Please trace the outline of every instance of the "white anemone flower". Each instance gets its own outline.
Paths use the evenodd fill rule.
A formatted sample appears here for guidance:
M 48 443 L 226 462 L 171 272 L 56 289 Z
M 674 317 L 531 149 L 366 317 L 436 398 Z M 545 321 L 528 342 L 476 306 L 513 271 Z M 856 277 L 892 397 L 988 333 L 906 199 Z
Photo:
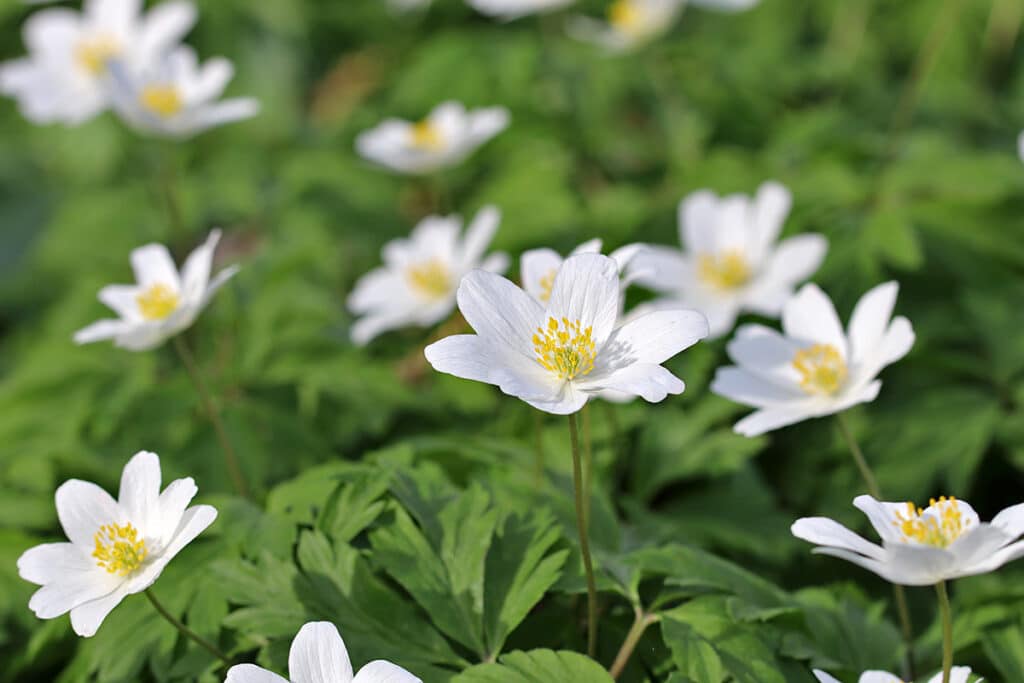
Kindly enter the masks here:
M 565 260 L 554 281 L 551 296 L 546 307 L 505 278 L 483 271 L 473 271 L 462 280 L 458 290 L 458 307 L 476 334 L 450 336 L 425 348 L 426 359 L 436 370 L 463 378 L 489 383 L 541 410 L 555 414 L 569 414 L 580 410 L 589 398 L 603 391 L 615 391 L 655 402 L 684 391 L 685 384 L 660 364 L 707 336 L 707 322 L 701 314 L 691 310 L 654 311 L 616 328 L 619 315 L 620 281 L 616 261 L 598 254 L 578 254 Z
M 226 268 L 211 280 L 210 275 L 215 250 L 221 234 L 219 230 L 213 230 L 206 241 L 189 255 L 180 273 L 166 247 L 159 244 L 149 244 L 132 251 L 130 258 L 137 282 L 133 285 L 110 285 L 101 289 L 98 295 L 99 300 L 117 313 L 121 318 L 100 320 L 75 333 L 74 340 L 79 345 L 113 338 L 116 346 L 135 351 L 143 351 L 155 348 L 171 337 L 192 325 L 214 295 L 238 270 L 237 265 Z
M 423 683 L 420 679 L 403 668 L 384 660 L 378 660 L 368 663 L 354 675 L 347 649 L 336 627 L 331 622 L 309 622 L 302 627 L 291 644 L 288 663 L 289 675 L 287 679 L 253 664 L 235 665 L 229 669 L 225 683 Z
M 479 147 L 505 129 L 509 123 L 509 112 L 504 106 L 467 110 L 460 102 L 448 101 L 438 105 L 424 120 L 415 123 L 392 118 L 359 135 L 356 140 L 356 148 L 359 154 L 368 160 L 393 171 L 405 174 L 428 174 L 460 163 Z
M 814 284 L 805 285 L 782 309 L 783 334 L 761 325 L 742 326 L 727 347 L 728 355 L 738 365 L 718 369 L 711 390 L 731 400 L 759 409 L 735 425 L 735 431 L 746 436 L 755 436 L 811 418 L 838 413 L 854 405 L 875 400 L 882 383 L 876 377 L 882 369 L 906 355 L 914 344 L 915 336 L 910 322 L 902 316 L 891 318 L 899 289 L 895 281 L 876 286 L 857 302 L 845 334 L 831 300 Z
M 133 128 L 144 133 L 179 139 L 193 136 L 210 128 L 253 117 L 259 112 L 259 101 L 249 97 L 219 100 L 234 73 L 233 63 L 224 58 L 213 58 L 200 65 L 196 53 L 191 47 L 183 46 L 137 72 L 118 64 L 111 65 L 112 79 L 113 105 L 118 114 Z
M 28 56 L 0 64 L 0 93 L 17 98 L 23 115 L 33 123 L 79 125 L 110 107 L 109 68 L 115 61 L 134 70 L 152 62 L 178 43 L 196 21 L 196 11 L 192 2 L 172 1 L 161 3 L 143 16 L 141 0 L 85 0 L 81 13 L 65 8 L 49 8 L 36 12 L 24 23 L 23 32 Z
M 890 673 L 879 671 L 866 671 L 860 677 L 857 683 L 904 683 L 902 678 Z M 968 667 L 952 667 L 950 674 L 950 683 L 967 683 L 972 670 Z M 841 683 L 839 680 L 820 670 L 814 670 L 815 675 L 820 683 Z M 927 681 L 929 683 L 942 683 L 943 674 L 941 671 Z M 981 683 L 981 679 L 977 682 Z
M 155 582 L 170 561 L 215 520 L 218 511 L 209 505 L 188 506 L 198 490 L 192 478 L 174 480 L 161 492 L 161 470 L 157 454 L 143 451 L 135 455 L 123 469 L 118 501 L 94 483 L 71 479 L 58 488 L 55 495 L 58 518 L 69 542 L 43 544 L 27 550 L 16 563 L 23 579 L 42 586 L 30 599 L 29 607 L 40 619 L 52 619 L 69 612 L 73 629 L 81 637 L 93 636 L 105 618 L 126 596 L 144 591 Z
M 580 40 L 597 44 L 614 52 L 628 51 L 650 42 L 668 31 L 685 5 L 685 0 L 613 0 L 607 8 L 607 20 L 600 20 L 585 16 L 577 16 L 572 18 L 568 26 L 569 34 Z
M 508 268 L 509 257 L 503 253 L 484 255 L 499 227 L 501 213 L 496 207 L 486 206 L 480 210 L 461 236 L 462 220 L 457 216 L 428 216 L 417 225 L 408 238 L 390 241 L 382 250 L 383 266 L 364 275 L 357 283 L 347 302 L 349 310 L 360 317 L 352 327 L 351 336 L 354 343 L 364 345 L 383 332 L 408 326 L 430 326 L 446 318 L 455 308 L 457 286 L 464 275 L 477 268 L 502 273 Z
M 819 234 L 804 234 L 777 241 L 792 203 L 790 191 L 777 182 L 765 182 L 754 197 L 739 194 L 720 197 L 708 190 L 700 190 L 686 197 L 678 206 L 679 234 L 683 250 L 653 245 L 636 256 L 632 264 L 645 272 L 636 281 L 662 294 L 651 306 L 682 306 L 699 310 L 708 317 L 713 338 L 730 332 L 740 312 L 748 311 L 775 318 L 798 284 L 812 275 L 821 265 L 828 247 L 827 240 Z
M 546 304 L 550 298 L 555 278 L 564 261 L 563 257 L 550 248 L 539 248 L 523 252 L 520 258 L 520 279 L 523 289 L 541 304 Z M 609 255 L 617 264 L 621 276 L 631 261 L 641 248 L 641 245 L 632 244 L 621 247 Z M 603 244 L 601 239 L 593 239 L 581 244 L 571 251 L 569 256 L 585 253 L 600 253 Z M 631 283 L 630 277 L 625 277 L 622 282 L 623 290 Z
M 793 535 L 816 545 L 814 553 L 830 555 L 852 562 L 895 584 L 910 586 L 934 585 L 943 581 L 990 572 L 1024 555 L 1024 541 L 1017 540 L 1024 532 L 1024 503 L 1003 510 L 989 523 L 983 523 L 970 505 L 955 498 L 932 499 L 924 510 L 911 503 L 880 502 L 868 495 L 860 495 L 853 504 L 865 514 L 882 541 L 881 545 L 869 542 L 832 519 L 822 517 L 798 519 L 792 526 Z
M 505 21 L 513 20 L 524 16 L 554 11 L 566 7 L 575 2 L 575 0 L 466 0 L 469 5 L 482 14 Z

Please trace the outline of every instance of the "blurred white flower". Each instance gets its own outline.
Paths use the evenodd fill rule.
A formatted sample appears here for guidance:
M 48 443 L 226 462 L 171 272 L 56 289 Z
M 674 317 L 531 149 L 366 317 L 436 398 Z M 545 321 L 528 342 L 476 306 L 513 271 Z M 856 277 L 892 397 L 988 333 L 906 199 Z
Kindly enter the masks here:
M 450 336 L 425 348 L 426 358 L 436 370 L 463 378 L 489 383 L 545 412 L 568 415 L 581 409 L 590 397 L 608 389 L 656 402 L 684 390 L 685 384 L 660 364 L 707 336 L 707 322 L 699 312 L 682 310 L 652 312 L 618 327 L 620 284 L 617 263 L 609 257 L 588 253 L 568 257 L 558 271 L 546 308 L 504 277 L 477 270 L 464 277 L 458 290 L 459 309 L 477 334 Z
M 375 127 L 360 134 L 356 140 L 356 150 L 366 159 L 396 172 L 410 174 L 425 174 L 460 163 L 480 146 L 506 128 L 509 123 L 509 111 L 501 106 L 468 111 L 460 102 L 448 101 L 439 105 L 423 120 L 417 123 L 396 119 L 387 119 Z
M 873 401 L 881 388 L 881 380 L 874 379 L 882 369 L 907 354 L 916 340 L 910 322 L 904 317 L 891 318 L 898 292 L 898 283 L 890 282 L 872 288 L 857 303 L 845 334 L 831 300 L 814 284 L 805 285 L 785 306 L 782 313 L 783 334 L 765 326 L 753 324 L 741 327 L 726 349 L 730 357 L 739 366 L 719 368 L 711 387 L 711 391 L 737 402 L 759 409 L 735 425 L 735 431 L 746 436 L 755 436 L 810 418 L 838 413 L 856 404 Z
M 198 490 L 192 478 L 175 480 L 161 492 L 161 472 L 157 454 L 143 451 L 135 455 L 123 469 L 118 500 L 93 483 L 71 479 L 57 489 L 55 499 L 59 521 L 70 542 L 43 544 L 27 550 L 17 561 L 19 574 L 23 579 L 42 586 L 30 599 L 29 606 L 40 619 L 51 619 L 70 612 L 72 627 L 78 635 L 86 637 L 94 635 L 106 616 L 128 595 L 143 591 L 154 583 L 170 560 L 215 520 L 218 511 L 209 505 L 187 507 Z
M 860 677 L 857 683 L 903 683 L 903 679 L 890 673 L 879 671 L 866 671 Z M 970 667 L 953 667 L 950 673 L 950 683 L 967 683 L 971 671 Z M 820 683 L 842 683 L 828 674 L 819 670 L 813 670 Z M 929 683 L 942 683 L 943 674 L 941 671 L 927 681 Z M 981 679 L 977 682 L 981 683 Z
M 865 568 L 892 583 L 910 586 L 934 585 L 943 581 L 990 572 L 1024 555 L 1024 541 L 1017 540 L 1024 532 L 1024 503 L 1003 510 L 989 523 L 980 522 L 977 514 L 968 503 L 952 498 L 932 499 L 928 508 L 922 510 L 911 503 L 880 502 L 867 494 L 854 499 L 854 505 L 864 513 L 882 540 L 882 546 L 869 542 L 832 519 L 822 517 L 798 519 L 792 526 L 794 536 L 817 545 L 814 552 L 844 559 Z
M 196 21 L 196 10 L 191 2 L 171 1 L 159 4 L 143 16 L 141 0 L 85 0 L 81 14 L 66 8 L 51 8 L 38 11 L 27 20 L 22 29 L 29 56 L 0 64 L 0 93 L 17 98 L 23 115 L 32 122 L 41 124 L 56 123 L 78 125 L 110 107 L 109 82 L 109 66 L 115 61 L 133 71 L 151 63 L 178 43 Z
M 135 129 L 145 133 L 176 138 L 190 137 L 213 127 L 255 116 L 259 111 L 259 102 L 253 98 L 236 98 L 218 101 L 234 73 L 232 62 L 222 58 L 212 58 L 200 67 L 195 51 L 187 46 L 181 46 L 163 58 L 133 73 L 131 69 L 117 62 L 111 65 L 111 83 L 113 106 L 120 116 Z
M 481 13 L 498 19 L 508 21 L 532 14 L 548 12 L 563 8 L 575 2 L 577 0 L 466 0 L 468 4 Z
M 192 324 L 219 288 L 238 271 L 237 265 L 226 268 L 211 280 L 210 274 L 214 252 L 221 235 L 220 230 L 213 230 L 205 242 L 190 254 L 179 273 L 166 247 L 159 244 L 150 244 L 133 250 L 130 258 L 137 282 L 135 285 L 110 285 L 99 291 L 98 299 L 116 312 L 121 318 L 100 320 L 75 333 L 74 340 L 78 345 L 112 338 L 116 346 L 135 351 L 142 351 L 154 348 Z
M 347 301 L 350 312 L 362 317 L 354 323 L 351 333 L 353 342 L 362 346 L 385 331 L 408 326 L 429 326 L 447 317 L 455 308 L 457 286 L 465 274 L 476 268 L 502 273 L 508 268 L 508 256 L 502 252 L 484 256 L 500 224 L 500 212 L 496 207 L 488 206 L 480 210 L 461 237 L 462 220 L 457 216 L 427 216 L 415 227 L 409 238 L 390 241 L 382 250 L 384 265 L 361 277 Z
M 650 42 L 668 31 L 685 5 L 685 0 L 613 0 L 607 9 L 607 20 L 604 21 L 585 16 L 577 16 L 572 18 L 568 25 L 569 34 L 577 39 L 598 44 L 612 51 L 626 51 Z
M 289 654 L 289 680 L 253 664 L 243 664 L 234 666 L 228 671 L 225 683 L 286 683 L 290 680 L 294 683 L 423 683 L 420 679 L 399 666 L 383 660 L 372 661 L 364 666 L 354 676 L 347 649 L 336 627 L 331 622 L 309 622 L 302 626 L 292 643 Z
M 549 300 L 556 275 L 564 260 L 558 253 L 548 247 L 524 251 L 520 258 L 520 264 L 522 288 L 542 305 L 546 304 Z M 619 269 L 620 275 L 625 271 L 631 260 L 640 249 L 641 245 L 624 245 L 609 255 L 616 263 Z M 602 239 L 592 239 L 576 247 L 569 256 L 585 253 L 601 253 Z M 623 291 L 631 281 L 624 277 L 622 284 Z
M 652 245 L 633 258 L 632 267 L 644 271 L 636 280 L 663 295 L 649 305 L 655 307 L 681 306 L 698 310 L 708 317 L 712 338 L 730 332 L 740 312 L 748 311 L 776 318 L 798 283 L 813 275 L 823 260 L 828 246 L 826 238 L 816 234 L 799 235 L 777 242 L 791 204 L 791 195 L 785 187 L 775 182 L 761 184 L 756 196 L 734 195 L 719 197 L 709 190 L 702 190 L 689 195 L 679 204 L 679 235 L 683 250 Z

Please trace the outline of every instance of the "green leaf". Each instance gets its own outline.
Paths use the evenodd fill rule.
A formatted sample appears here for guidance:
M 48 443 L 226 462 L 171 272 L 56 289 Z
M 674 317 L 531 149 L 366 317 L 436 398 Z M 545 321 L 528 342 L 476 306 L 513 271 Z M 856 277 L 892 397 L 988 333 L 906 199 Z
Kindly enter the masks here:
M 497 663 L 482 664 L 469 668 L 453 678 L 450 683 L 552 683 L 556 681 L 578 683 L 611 683 L 613 679 L 601 665 L 582 655 L 574 652 L 565 652 L 542 649 L 526 652 L 518 651 L 503 655 Z

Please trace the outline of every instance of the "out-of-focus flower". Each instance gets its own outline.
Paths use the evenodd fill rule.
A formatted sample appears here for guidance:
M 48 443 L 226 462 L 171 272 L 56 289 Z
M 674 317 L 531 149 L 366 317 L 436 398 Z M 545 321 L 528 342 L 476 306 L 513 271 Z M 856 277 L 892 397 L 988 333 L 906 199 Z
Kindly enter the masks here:
M 866 494 L 854 499 L 854 505 L 866 515 L 882 541 L 882 546 L 869 542 L 832 519 L 822 517 L 798 519 L 792 526 L 792 534 L 816 545 L 814 552 L 844 559 L 865 568 L 892 583 L 911 586 L 933 585 L 948 580 L 990 572 L 1024 555 L 1024 541 L 1017 540 L 1024 532 L 1024 503 L 1003 510 L 989 523 L 980 522 L 977 514 L 968 503 L 952 498 L 933 499 L 925 510 L 910 503 L 881 502 Z
M 78 125 L 110 107 L 109 68 L 115 62 L 132 71 L 143 68 L 174 47 L 195 23 L 196 12 L 192 2 L 172 1 L 161 3 L 142 16 L 142 0 L 85 0 L 81 14 L 67 8 L 48 8 L 35 13 L 26 22 L 22 31 L 29 56 L 0 64 L 0 93 L 17 98 L 23 115 L 32 122 L 41 124 L 56 123 Z
M 253 98 L 236 98 L 218 101 L 234 73 L 232 62 L 222 58 L 212 58 L 200 67 L 195 50 L 186 46 L 181 46 L 163 58 L 136 73 L 118 63 L 111 65 L 113 104 L 119 115 L 135 129 L 145 133 L 176 138 L 190 137 L 213 127 L 255 116 L 259 111 L 259 102 Z
M 520 258 L 521 280 L 522 288 L 542 305 L 546 305 L 550 298 L 555 278 L 564 260 L 558 253 L 548 247 L 524 251 Z M 621 274 L 625 271 L 631 260 L 641 248 L 641 245 L 624 245 L 609 255 L 616 263 Z M 602 239 L 593 239 L 577 246 L 568 256 L 586 253 L 600 253 L 602 246 Z M 623 290 L 631 282 L 628 278 L 623 280 Z
M 567 24 L 570 35 L 584 41 L 595 43 L 613 51 L 626 51 L 647 43 L 667 32 L 685 5 L 685 0 L 613 0 L 608 7 L 606 20 L 600 20 L 585 16 L 576 16 Z
M 699 312 L 683 310 L 659 311 L 638 318 L 618 327 L 620 288 L 618 266 L 612 258 L 590 253 L 568 257 L 558 271 L 546 308 L 502 276 L 475 270 L 463 278 L 458 290 L 459 309 L 477 334 L 450 336 L 425 348 L 426 358 L 436 370 L 467 379 L 489 383 L 543 411 L 555 414 L 569 414 L 580 410 L 590 397 L 608 389 L 655 402 L 683 391 L 686 385 L 660 364 L 707 336 L 707 322 Z
M 468 111 L 460 102 L 448 101 L 439 105 L 423 120 L 417 123 L 396 119 L 387 119 L 375 127 L 360 134 L 356 140 L 356 150 L 365 158 L 393 171 L 408 174 L 425 174 L 458 164 L 484 143 L 506 128 L 509 123 L 509 112 L 503 107 L 492 107 Z
M 290 680 L 294 683 L 423 683 L 420 679 L 401 667 L 384 660 L 376 660 L 365 665 L 354 676 L 347 649 L 336 627 L 331 622 L 311 622 L 304 625 L 294 639 L 289 654 L 289 680 L 262 668 L 251 664 L 234 665 L 228 672 L 225 683 L 286 683 Z
M 716 394 L 759 409 L 735 425 L 735 431 L 746 436 L 754 436 L 810 418 L 838 413 L 856 404 L 873 401 L 881 388 L 881 381 L 875 378 L 882 369 L 907 354 L 916 340 L 911 324 L 905 317 L 891 318 L 898 292 L 898 283 L 890 282 L 872 288 L 857 303 L 845 334 L 831 300 L 814 284 L 805 285 L 785 306 L 782 313 L 783 334 L 762 325 L 747 325 L 740 328 L 726 350 L 737 366 L 719 368 L 711 387 Z
M 857 683 L 904 683 L 902 678 L 886 672 L 878 671 L 866 671 L 860 677 Z M 953 667 L 950 673 L 950 683 L 967 683 L 971 671 L 970 667 Z M 842 683 L 828 674 L 819 670 L 813 670 L 820 683 Z M 927 681 L 929 683 L 942 683 L 943 674 L 941 671 Z M 981 683 L 981 678 L 977 683 Z
M 192 324 L 219 288 L 238 271 L 237 265 L 226 268 L 211 280 L 210 274 L 214 252 L 221 235 L 220 230 L 213 230 L 205 242 L 190 254 L 179 273 L 166 247 L 159 244 L 150 244 L 133 250 L 130 258 L 137 282 L 135 285 L 110 285 L 99 291 L 98 299 L 116 312 L 121 318 L 100 320 L 75 333 L 75 343 L 84 344 L 112 338 L 116 346 L 135 351 L 142 351 L 154 348 Z
M 126 596 L 143 591 L 154 583 L 170 560 L 215 520 L 218 511 L 209 505 L 187 507 L 198 490 L 192 478 L 175 480 L 161 493 L 161 474 L 159 458 L 155 453 L 141 452 L 133 457 L 123 470 L 118 501 L 94 483 L 77 480 L 66 481 L 56 492 L 56 509 L 62 527 L 70 542 L 43 544 L 27 550 L 18 560 L 18 572 L 23 579 L 42 586 L 31 598 L 29 605 L 38 618 L 51 619 L 70 612 L 72 627 L 79 636 L 93 636 L 105 618 Z
M 508 256 L 502 252 L 484 256 L 500 224 L 500 211 L 494 206 L 482 208 L 461 237 L 462 220 L 456 216 L 429 216 L 419 223 L 408 238 L 391 241 L 382 250 L 384 265 L 363 276 L 357 283 L 347 302 L 349 310 L 360 317 L 353 326 L 351 334 L 354 343 L 363 345 L 385 331 L 408 326 L 429 326 L 447 317 L 455 308 L 456 291 L 460 281 L 465 274 L 476 268 L 503 273 L 508 266 Z
M 563 8 L 575 2 L 577 0 L 466 0 L 468 4 L 481 13 L 502 20 L 511 20 L 532 14 L 548 12 Z
M 766 182 L 759 188 L 756 196 L 734 195 L 719 197 L 710 191 L 702 190 L 689 195 L 679 205 L 679 232 L 683 250 L 652 245 L 634 257 L 631 267 L 644 272 L 637 277 L 637 282 L 662 294 L 651 306 L 681 306 L 701 311 L 708 317 L 712 338 L 730 332 L 740 312 L 748 311 L 776 318 L 798 283 L 813 275 L 823 260 L 828 246 L 825 238 L 816 234 L 802 234 L 777 242 L 791 204 L 791 195 L 785 187 L 775 182 Z

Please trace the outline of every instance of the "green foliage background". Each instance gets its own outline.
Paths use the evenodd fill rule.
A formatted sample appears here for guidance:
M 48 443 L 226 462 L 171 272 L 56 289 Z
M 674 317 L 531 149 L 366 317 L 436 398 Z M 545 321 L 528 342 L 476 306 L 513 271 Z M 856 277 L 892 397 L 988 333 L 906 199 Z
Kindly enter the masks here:
M 432 331 L 395 332 L 362 351 L 350 345 L 344 299 L 356 278 L 378 263 L 379 248 L 432 210 L 470 212 L 494 202 L 505 212 L 496 247 L 513 252 L 546 244 L 565 251 L 584 239 L 675 243 L 675 203 L 694 188 L 751 192 L 766 178 L 783 180 L 796 196 L 786 232 L 823 232 L 832 246 L 816 281 L 833 295 L 844 318 L 866 288 L 893 277 L 903 284 L 898 307 L 916 326 L 914 352 L 884 373 L 882 396 L 850 417 L 888 497 L 921 501 L 943 492 L 970 500 L 984 518 L 1023 499 L 1024 437 L 1024 168 L 1013 149 L 1024 120 L 1024 59 L 1013 2 L 982 0 L 767 0 L 752 12 L 727 16 L 690 7 L 669 36 L 633 55 L 612 57 L 563 36 L 559 17 L 495 24 L 454 0 L 439 0 L 426 16 L 395 17 L 377 0 L 205 0 L 191 41 L 205 57 L 223 53 L 238 66 L 231 92 L 259 96 L 263 115 L 178 146 L 140 139 L 108 115 L 77 129 L 33 127 L 6 101 L 0 103 L 0 668 L 0 681 L 221 681 L 216 662 L 162 623 L 140 596 L 125 601 L 90 641 L 74 637 L 66 619 L 39 623 L 25 606 L 33 587 L 17 578 L 15 560 L 25 548 L 59 536 L 52 496 L 60 481 L 78 476 L 114 489 L 123 463 L 140 448 L 160 452 L 166 479 L 192 475 L 222 516 L 166 570 L 155 590 L 189 624 L 239 657 L 284 672 L 289 641 L 303 621 L 326 618 L 338 624 L 356 663 L 391 658 L 431 683 L 608 682 L 603 669 L 580 655 L 584 589 L 572 515 L 568 435 L 564 419 L 542 422 L 547 469 L 537 480 L 531 410 L 488 387 L 426 372 L 419 353 Z M 686 683 L 810 681 L 813 665 L 850 680 L 865 667 L 897 670 L 901 650 L 885 583 L 837 560 L 814 557 L 787 529 L 802 514 L 825 514 L 865 528 L 849 501 L 863 488 L 831 420 L 816 420 L 752 441 L 730 432 L 743 409 L 709 394 L 706 384 L 725 354 L 718 342 L 701 344 L 669 364 L 688 382 L 686 394 L 658 405 L 596 406 L 592 416 L 596 463 L 593 526 L 602 587 L 599 662 L 610 664 L 639 606 L 658 613 L 621 680 Z M 136 355 L 104 345 L 74 347 L 71 333 L 106 313 L 94 296 L 103 284 L 130 280 L 127 254 L 142 243 L 159 239 L 184 255 L 215 225 L 227 231 L 218 260 L 244 267 L 188 336 L 218 394 L 258 501 L 232 497 L 215 438 L 171 349 Z M 353 136 L 388 115 L 417 117 L 447 98 L 511 108 L 513 125 L 465 164 L 428 184 L 394 177 L 357 159 Z M 1024 681 L 1024 571 L 1012 567 L 954 585 L 958 661 L 993 681 Z M 922 670 L 938 668 L 939 635 L 930 591 L 910 590 Z M 0 0 L 0 58 L 22 54 L 19 26 L 29 10 L 16 0 Z M 172 232 L 158 179 L 177 176 L 188 234 Z

